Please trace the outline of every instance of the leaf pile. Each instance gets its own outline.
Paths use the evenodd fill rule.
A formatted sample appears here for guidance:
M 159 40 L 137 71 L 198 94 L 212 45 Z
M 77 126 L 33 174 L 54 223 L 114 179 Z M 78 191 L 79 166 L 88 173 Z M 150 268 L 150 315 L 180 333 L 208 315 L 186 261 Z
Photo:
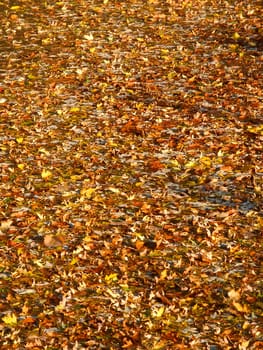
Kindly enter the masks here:
M 263 161 L 262 152 L 263 130 L 263 76 L 262 5 L 260 1 L 107 0 L 21 1 L 0 3 L 1 36 L 0 43 L 0 163 L 1 167 L 0 200 L 0 341 L 1 349 L 207 349 L 212 350 L 225 349 L 256 350 L 263 346 L 262 242 L 263 222 Z

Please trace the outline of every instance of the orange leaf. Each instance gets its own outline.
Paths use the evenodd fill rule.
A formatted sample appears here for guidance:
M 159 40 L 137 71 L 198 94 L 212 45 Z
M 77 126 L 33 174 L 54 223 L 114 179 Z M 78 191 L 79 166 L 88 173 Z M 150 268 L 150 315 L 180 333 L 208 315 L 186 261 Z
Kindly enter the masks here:
M 157 160 L 153 160 L 148 163 L 149 166 L 152 171 L 157 171 L 164 168 L 165 166 L 164 164 L 159 161 L 161 160 L 155 159 Z
M 140 240 L 137 240 L 135 244 L 137 250 L 141 250 L 144 246 L 144 242 Z
M 31 324 L 35 322 L 35 319 L 33 317 L 29 316 L 27 317 L 23 320 L 23 324 Z

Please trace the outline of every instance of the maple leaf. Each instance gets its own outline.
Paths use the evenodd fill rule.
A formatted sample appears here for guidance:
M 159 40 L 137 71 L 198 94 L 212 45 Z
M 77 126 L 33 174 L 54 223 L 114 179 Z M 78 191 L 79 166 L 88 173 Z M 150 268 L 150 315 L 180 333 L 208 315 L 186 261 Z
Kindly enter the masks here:
M 45 180 L 51 177 L 52 176 L 52 172 L 46 169 L 43 169 L 41 173 L 41 177 Z
M 17 316 L 13 313 L 9 313 L 11 314 L 8 314 L 3 317 L 2 318 L 3 322 L 7 325 L 13 327 L 17 325 Z

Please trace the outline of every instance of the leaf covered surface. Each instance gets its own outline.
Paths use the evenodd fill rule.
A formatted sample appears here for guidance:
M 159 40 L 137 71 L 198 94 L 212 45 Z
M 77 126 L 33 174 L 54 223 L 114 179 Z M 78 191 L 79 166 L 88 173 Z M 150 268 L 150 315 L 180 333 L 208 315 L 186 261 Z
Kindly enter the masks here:
M 263 65 L 262 24 L 262 4 L 258 1 L 236 1 L 94 0 L 41 1 L 0 2 L 1 37 L 0 42 L 0 163 L 1 167 L 0 202 L 0 293 L 0 349 L 211 349 L 259 349 L 263 346 L 262 243 L 263 221 L 262 207 L 263 165 L 262 156 L 263 122 L 262 77 Z

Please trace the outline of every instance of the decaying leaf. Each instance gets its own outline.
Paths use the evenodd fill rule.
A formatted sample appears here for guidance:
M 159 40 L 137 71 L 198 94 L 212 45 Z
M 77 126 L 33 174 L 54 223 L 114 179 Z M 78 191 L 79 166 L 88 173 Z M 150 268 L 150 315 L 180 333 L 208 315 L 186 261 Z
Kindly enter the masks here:
M 134 0 L 61 0 L 55 1 L 0 1 L 1 40 L 0 73 L 0 306 L 0 349 L 126 349 L 165 350 L 170 349 L 257 350 L 262 348 L 262 206 L 263 200 L 262 113 L 263 109 L 262 86 L 262 8 L 260 1 Z

